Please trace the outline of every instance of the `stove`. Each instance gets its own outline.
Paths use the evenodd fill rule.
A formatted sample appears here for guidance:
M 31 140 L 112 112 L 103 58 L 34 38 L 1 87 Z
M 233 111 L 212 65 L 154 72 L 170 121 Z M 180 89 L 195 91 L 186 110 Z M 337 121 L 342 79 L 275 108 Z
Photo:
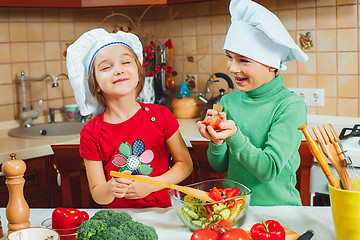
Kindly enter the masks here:
M 351 128 L 343 128 L 339 136 L 345 152 L 351 159 L 352 160 L 355 167 L 360 167 L 360 124 L 356 124 Z
M 357 124 L 352 127 L 354 128 L 343 128 L 339 136 L 340 140 L 346 139 L 352 137 L 360 137 L 360 124 Z

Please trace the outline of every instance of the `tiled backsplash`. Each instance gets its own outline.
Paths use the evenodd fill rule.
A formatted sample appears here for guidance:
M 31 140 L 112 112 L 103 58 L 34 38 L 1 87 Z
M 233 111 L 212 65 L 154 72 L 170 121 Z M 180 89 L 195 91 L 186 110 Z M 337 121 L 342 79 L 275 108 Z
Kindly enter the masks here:
M 293 38 L 298 43 L 300 33 L 310 32 L 314 46 L 305 52 L 309 55 L 309 62 L 289 62 L 287 70 L 283 74 L 286 87 L 313 88 L 325 88 L 325 107 L 308 107 L 309 113 L 313 114 L 356 117 L 360 117 L 359 68 L 359 33 L 360 15 L 359 0 L 259 0 L 260 3 L 278 15 Z M 23 69 L 27 76 L 38 77 L 47 72 L 54 74 L 67 73 L 64 53 L 67 44 L 72 42 L 84 32 L 96 27 L 103 27 L 111 32 L 115 23 L 127 27 L 129 24 L 125 17 L 117 16 L 109 18 L 104 21 L 105 17 L 114 12 L 125 14 L 135 21 L 147 8 L 85 9 L 42 9 L 0 8 L 0 113 L 0 121 L 7 121 L 17 119 L 21 108 L 20 84 L 15 80 Z M 141 36 L 145 33 L 154 40 L 159 40 L 162 44 L 171 37 L 174 47 L 174 69 L 178 74 L 175 79 L 177 89 L 186 74 L 198 74 L 198 91 L 202 92 L 209 75 L 215 72 L 226 72 L 226 58 L 222 48 L 230 20 L 228 9 L 229 0 L 223 1 L 207 2 L 169 6 L 154 6 L 144 16 L 141 22 Z M 75 102 L 70 84 L 66 78 L 61 78 L 57 88 L 51 88 L 52 80 L 28 82 L 28 106 L 35 109 L 39 98 L 45 99 L 40 113 L 47 116 L 49 107 L 62 107 L 66 104 Z M 226 85 L 225 81 L 213 85 L 213 92 Z M 177 96 L 177 90 L 168 93 L 173 96 Z M 187 61 L 189 56 L 194 57 L 194 62 Z

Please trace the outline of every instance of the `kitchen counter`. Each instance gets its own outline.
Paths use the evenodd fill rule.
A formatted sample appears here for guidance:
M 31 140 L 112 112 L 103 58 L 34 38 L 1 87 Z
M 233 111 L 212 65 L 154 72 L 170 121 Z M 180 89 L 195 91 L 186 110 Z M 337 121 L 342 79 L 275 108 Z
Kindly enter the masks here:
M 12 128 L 18 127 L 18 123 L 14 121 L 9 122 L 0 122 L 0 164 L 9 159 L 11 153 L 16 153 L 18 159 L 28 159 L 54 154 L 50 146 L 51 144 L 79 144 L 79 137 L 64 137 L 58 138 L 36 139 L 30 139 L 9 137 L 7 134 L 8 130 Z M 355 124 L 360 123 L 360 118 L 338 117 L 326 116 L 312 115 L 308 115 L 308 128 L 310 132 L 312 126 L 328 123 L 332 123 L 337 133 L 339 133 L 345 127 L 351 127 Z M 190 141 L 201 141 L 206 140 L 198 133 L 196 126 L 196 121 L 200 119 L 178 119 L 180 126 L 180 131 L 187 146 L 191 147 Z
M 245 215 L 236 226 L 249 231 L 253 224 L 271 219 L 277 220 L 286 227 L 300 234 L 304 233 L 309 229 L 315 230 L 315 234 L 312 240 L 335 240 L 335 232 L 332 218 L 331 207 L 303 207 L 287 206 L 265 207 L 260 207 L 250 206 Z M 178 218 L 175 211 L 171 207 L 166 209 L 158 208 L 136 209 L 116 209 L 116 211 L 123 211 L 129 213 L 135 220 L 154 227 L 159 235 L 159 240 L 165 240 L 169 239 L 176 240 L 185 240 L 190 239 L 192 233 L 186 227 Z M 52 209 L 30 209 L 30 221 L 31 227 L 40 227 L 43 220 L 51 217 Z M 7 235 L 7 222 L 5 212 L 5 208 L 0 208 L 0 213 L 4 234 Z M 84 209 L 89 213 L 91 218 L 98 209 Z M 7 239 L 5 236 L 1 240 Z

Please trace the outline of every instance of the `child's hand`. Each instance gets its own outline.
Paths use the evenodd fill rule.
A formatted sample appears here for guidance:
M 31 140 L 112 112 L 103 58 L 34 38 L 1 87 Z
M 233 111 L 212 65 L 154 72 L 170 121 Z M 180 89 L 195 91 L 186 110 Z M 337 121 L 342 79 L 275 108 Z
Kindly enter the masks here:
M 204 121 L 213 116 L 219 115 L 221 117 L 221 121 L 219 125 L 219 128 L 216 132 L 213 127 L 209 125 L 210 126 L 205 126 L 205 125 L 202 121 L 198 121 L 197 124 L 198 130 L 201 135 L 205 138 L 211 140 L 213 143 L 218 144 L 222 144 L 224 140 L 232 136 L 237 130 L 236 126 L 234 121 L 226 119 L 226 113 L 222 112 L 218 112 L 212 109 L 209 109 L 205 118 Z
M 125 197 L 125 196 L 128 191 L 129 185 L 130 185 L 134 182 L 133 181 L 121 178 L 114 177 L 110 180 L 111 184 L 111 191 L 114 197 L 119 198 Z
M 154 186 L 148 184 L 135 181 L 133 181 L 129 186 L 125 197 L 128 199 L 140 199 L 145 197 L 151 193 L 159 189 L 154 189 Z M 141 176 L 144 177 L 150 178 L 151 177 L 145 176 Z M 157 188 L 156 186 L 155 188 Z

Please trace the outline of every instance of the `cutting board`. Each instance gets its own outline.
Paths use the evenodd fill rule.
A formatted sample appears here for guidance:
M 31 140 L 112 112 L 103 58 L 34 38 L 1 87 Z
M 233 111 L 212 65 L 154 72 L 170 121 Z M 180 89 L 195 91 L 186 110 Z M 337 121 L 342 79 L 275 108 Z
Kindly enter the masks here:
M 286 240 L 295 240 L 301 235 L 297 233 L 285 227 L 284 226 L 286 236 L 285 239 Z M 249 234 L 250 236 L 250 231 L 247 231 Z

